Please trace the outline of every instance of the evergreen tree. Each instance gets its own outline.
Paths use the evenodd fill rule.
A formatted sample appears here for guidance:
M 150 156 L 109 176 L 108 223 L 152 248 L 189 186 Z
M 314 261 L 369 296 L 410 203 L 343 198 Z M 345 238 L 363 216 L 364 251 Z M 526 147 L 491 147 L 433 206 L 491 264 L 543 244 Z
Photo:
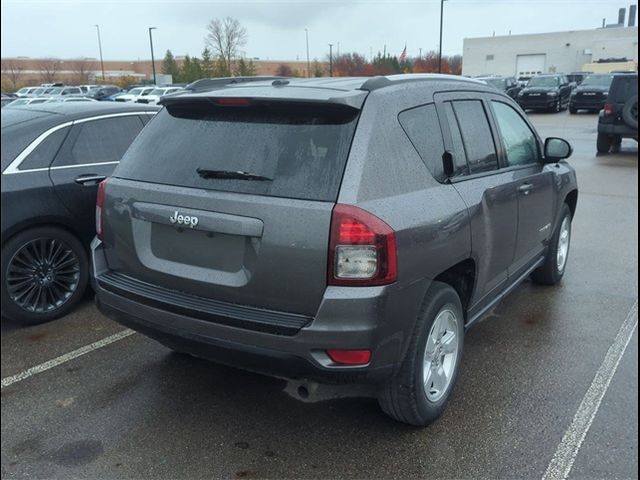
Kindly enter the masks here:
M 178 81 L 180 76 L 180 70 L 176 61 L 171 51 L 167 49 L 165 56 L 163 60 L 161 69 L 162 73 L 172 75 L 174 83 Z
M 255 76 L 257 73 L 256 68 L 251 59 L 247 62 L 244 58 L 240 58 L 236 64 L 235 73 L 236 76 Z
M 206 78 L 214 77 L 216 68 L 216 63 L 212 56 L 212 54 L 209 48 L 205 47 L 202 53 L 202 58 L 201 65 L 202 77 Z

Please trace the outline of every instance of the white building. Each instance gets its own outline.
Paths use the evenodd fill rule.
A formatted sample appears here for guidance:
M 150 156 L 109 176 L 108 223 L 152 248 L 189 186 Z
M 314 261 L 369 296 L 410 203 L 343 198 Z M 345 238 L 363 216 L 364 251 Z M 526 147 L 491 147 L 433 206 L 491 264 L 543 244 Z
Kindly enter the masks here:
M 474 76 L 493 74 L 511 76 L 530 76 L 537 73 L 566 73 L 587 70 L 584 66 L 602 59 L 624 59 L 634 62 L 637 68 L 638 56 L 638 27 L 627 27 L 619 26 L 614 28 L 601 28 L 597 29 L 536 34 L 500 36 L 464 39 L 463 50 L 463 75 Z

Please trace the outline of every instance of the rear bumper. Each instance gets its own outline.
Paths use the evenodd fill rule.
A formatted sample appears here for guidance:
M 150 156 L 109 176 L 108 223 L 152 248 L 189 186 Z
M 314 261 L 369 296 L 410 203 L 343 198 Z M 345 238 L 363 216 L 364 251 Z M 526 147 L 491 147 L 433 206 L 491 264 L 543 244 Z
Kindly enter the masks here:
M 609 135 L 613 135 L 620 136 L 627 138 L 633 138 L 637 140 L 638 136 L 638 130 L 632 128 L 625 124 L 606 123 L 598 122 L 598 133 Z
M 541 95 L 540 97 L 526 98 L 519 98 L 517 101 L 523 110 L 530 109 L 550 109 L 554 107 L 558 100 L 558 97 L 550 97 L 546 95 Z
M 171 348 L 219 363 L 277 376 L 308 379 L 329 383 L 381 383 L 393 375 L 401 362 L 410 336 L 425 287 L 416 284 L 406 289 L 400 289 L 395 285 L 384 287 L 328 287 L 316 316 L 309 323 L 294 334 L 278 334 L 246 328 L 201 318 L 149 304 L 145 298 L 133 298 L 105 288 L 99 280 L 105 271 L 106 266 L 100 242 L 95 239 L 92 245 L 93 274 L 97 307 L 105 314 L 120 323 L 144 334 Z M 371 362 L 365 366 L 346 366 L 333 363 L 325 352 L 330 349 L 366 349 L 372 352 Z
M 598 99 L 571 98 L 570 103 L 570 108 L 575 109 L 596 110 L 600 110 L 604 108 L 604 104 L 606 103 L 606 99 L 596 100 Z

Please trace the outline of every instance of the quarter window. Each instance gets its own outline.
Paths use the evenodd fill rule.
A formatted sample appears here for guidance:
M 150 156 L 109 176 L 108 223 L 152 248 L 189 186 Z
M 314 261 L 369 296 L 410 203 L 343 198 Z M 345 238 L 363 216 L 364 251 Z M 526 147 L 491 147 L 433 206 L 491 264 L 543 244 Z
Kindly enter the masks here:
M 414 108 L 404 111 L 399 114 L 399 121 L 403 129 L 411 142 L 431 173 L 436 176 L 439 176 L 442 170 L 441 163 L 444 146 L 439 122 L 435 106 L 432 104 Z
M 508 164 L 510 166 L 533 164 L 538 162 L 539 156 L 538 143 L 535 135 L 526 123 L 514 109 L 505 103 L 492 101 L 493 108 L 504 145 Z
M 20 170 L 24 170 L 40 168 L 48 168 L 56 155 L 69 131 L 69 127 L 64 127 L 50 134 L 22 161 L 19 167 Z

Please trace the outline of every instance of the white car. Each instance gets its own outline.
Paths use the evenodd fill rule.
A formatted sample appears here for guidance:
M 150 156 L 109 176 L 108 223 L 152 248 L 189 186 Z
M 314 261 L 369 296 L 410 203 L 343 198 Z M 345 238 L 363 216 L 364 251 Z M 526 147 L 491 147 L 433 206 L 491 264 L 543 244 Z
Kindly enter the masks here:
M 74 96 L 62 97 L 58 96 L 54 96 L 47 99 L 46 103 L 54 103 L 65 102 L 63 103 L 72 102 L 96 102 L 97 100 L 91 98 Z
M 18 97 L 24 97 L 28 96 L 32 93 L 38 88 L 41 88 L 39 87 L 24 87 L 15 92 Z
M 179 92 L 184 91 L 184 89 L 180 87 L 164 87 L 162 88 L 157 88 L 152 91 L 147 95 L 143 97 L 139 97 L 136 101 L 138 103 L 142 103 L 146 104 L 157 105 L 161 97 L 167 95 Z
M 48 102 L 51 99 L 48 97 L 37 97 L 29 98 L 21 97 L 23 98 L 18 98 L 8 104 L 7 103 L 7 107 L 21 106 L 28 105 L 40 104 Z
M 144 97 L 151 93 L 151 92 L 157 88 L 156 86 L 151 86 L 147 87 L 137 87 L 133 88 L 123 95 L 117 97 L 114 101 L 121 102 L 136 102 L 139 98 Z

